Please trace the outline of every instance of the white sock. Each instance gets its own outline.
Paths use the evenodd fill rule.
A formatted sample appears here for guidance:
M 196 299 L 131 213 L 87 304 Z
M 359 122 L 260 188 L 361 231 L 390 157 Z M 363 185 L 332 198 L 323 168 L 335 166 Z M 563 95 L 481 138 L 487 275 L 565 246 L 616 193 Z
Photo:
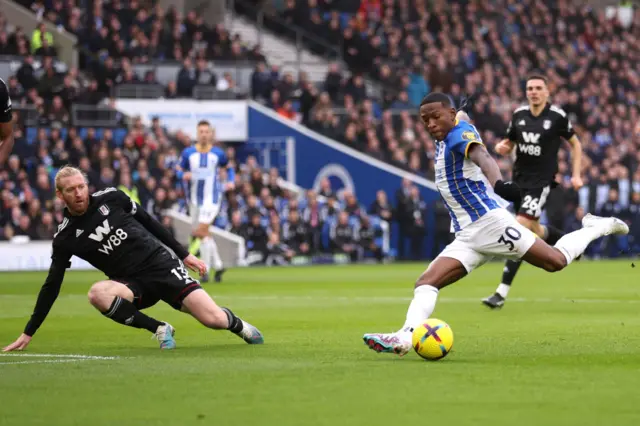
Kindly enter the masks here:
M 202 239 L 200 247 L 200 255 L 201 259 L 205 264 L 207 268 L 207 270 L 209 270 L 211 266 L 211 245 L 209 244 L 209 240 L 211 240 L 211 237 L 206 237 Z
M 502 283 L 500 283 L 496 291 L 496 292 L 504 298 L 506 299 L 509 291 L 510 290 L 510 286 L 506 284 Z
M 418 287 L 414 291 L 414 297 L 410 304 L 407 314 L 405 323 L 400 331 L 406 339 L 411 340 L 412 329 L 422 321 L 430 317 L 434 310 L 436 303 L 439 291 L 437 288 L 429 285 L 423 285 Z
M 583 253 L 591 242 L 605 235 L 607 229 L 601 226 L 595 226 L 591 227 L 586 227 L 565 235 L 555 244 L 555 248 L 559 249 L 563 253 L 567 260 L 567 264 L 570 264 L 572 261 Z
M 219 255 L 218 249 L 214 239 L 213 237 L 209 237 L 211 253 L 213 261 L 213 266 L 216 271 L 223 269 L 223 263 Z

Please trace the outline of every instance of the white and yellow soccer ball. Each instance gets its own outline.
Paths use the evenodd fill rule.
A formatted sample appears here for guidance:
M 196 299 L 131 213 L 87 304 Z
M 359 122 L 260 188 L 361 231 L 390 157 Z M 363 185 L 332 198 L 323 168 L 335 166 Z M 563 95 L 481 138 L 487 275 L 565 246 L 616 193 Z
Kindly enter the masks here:
M 416 327 L 414 329 L 412 336 L 412 345 L 416 353 L 423 358 L 427 360 L 438 360 L 444 358 L 452 349 L 454 338 L 452 328 L 445 322 L 435 318 L 429 318 Z

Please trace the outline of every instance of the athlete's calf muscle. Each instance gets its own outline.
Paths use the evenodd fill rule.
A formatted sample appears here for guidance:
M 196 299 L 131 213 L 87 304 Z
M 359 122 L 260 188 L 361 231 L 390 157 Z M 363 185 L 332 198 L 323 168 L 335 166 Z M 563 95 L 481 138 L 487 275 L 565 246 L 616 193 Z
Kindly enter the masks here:
M 439 289 L 443 288 L 463 278 L 468 273 L 460 261 L 456 259 L 447 257 L 438 257 L 431 263 L 426 271 L 420 276 L 415 285 L 417 287 L 424 285 L 429 285 Z
M 536 241 L 523 257 L 523 260 L 535 266 L 543 269 L 549 272 L 556 272 L 564 269 L 567 265 L 567 259 L 561 251 L 554 247 L 549 245 L 541 239 L 536 239 Z
M 182 311 L 190 314 L 200 322 L 207 327 L 215 329 L 226 329 L 229 325 L 227 314 L 217 305 L 205 290 L 201 289 L 197 289 L 188 295 L 182 302 Z

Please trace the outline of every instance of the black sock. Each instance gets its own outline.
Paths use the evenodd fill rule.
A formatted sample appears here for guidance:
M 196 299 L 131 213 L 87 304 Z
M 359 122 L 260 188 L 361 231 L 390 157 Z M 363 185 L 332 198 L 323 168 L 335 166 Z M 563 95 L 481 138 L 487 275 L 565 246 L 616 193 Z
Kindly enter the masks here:
M 116 296 L 108 311 L 102 314 L 118 323 L 136 328 L 147 329 L 154 334 L 159 326 L 164 324 L 144 314 L 137 309 L 134 304 L 123 298 Z
M 511 285 L 520 266 L 522 262 L 521 260 L 509 260 L 506 261 L 504 270 L 502 278 L 502 283 L 506 285 Z
M 550 245 L 555 245 L 560 238 L 566 234 L 562 232 L 562 231 L 556 228 L 549 225 L 546 225 L 547 233 L 546 237 L 544 240 Z
M 228 330 L 232 332 L 237 334 L 243 330 L 243 324 L 241 319 L 236 316 L 235 315 L 230 309 L 224 307 L 220 308 L 227 314 L 229 323 Z

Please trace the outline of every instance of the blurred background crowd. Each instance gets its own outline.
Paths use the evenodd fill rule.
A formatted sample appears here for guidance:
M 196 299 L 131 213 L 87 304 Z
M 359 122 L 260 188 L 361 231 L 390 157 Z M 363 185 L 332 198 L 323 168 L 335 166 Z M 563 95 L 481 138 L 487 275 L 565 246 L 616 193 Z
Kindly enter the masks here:
M 221 23 L 210 26 L 195 10 L 183 14 L 174 7 L 164 8 L 159 3 L 134 0 L 20 0 L 20 4 L 59 29 L 51 32 L 42 24 L 31 33 L 13 25 L 0 13 L 0 55 L 11 55 L 15 63 L 10 75 L 2 76 L 9 86 L 16 122 L 16 142 L 13 154 L 0 171 L 0 239 L 51 239 L 62 216 L 62 205 L 54 198 L 53 177 L 58 167 L 68 163 L 76 164 L 88 174 L 93 189 L 119 185 L 170 228 L 171 220 L 162 213 L 169 208 L 184 208 L 184 193 L 173 168 L 182 150 L 192 143 L 184 133 L 170 134 L 157 120 L 148 128 L 137 117 L 126 117 L 112 109 L 115 88 L 129 85 L 161 86 L 164 98 L 192 98 L 197 87 L 208 86 L 228 98 L 253 98 L 284 116 L 370 156 L 426 178 L 433 179 L 434 144 L 415 114 L 422 97 L 430 91 L 447 91 L 458 104 L 467 93 L 481 92 L 471 115 L 489 150 L 502 138 L 512 111 L 524 101 L 524 77 L 532 70 L 541 70 L 549 79 L 553 103 L 566 110 L 584 147 L 583 188 L 575 192 L 570 186 L 570 151 L 562 149 L 559 158 L 558 188 L 550 195 L 545 219 L 557 227 L 573 231 L 585 213 L 622 216 L 632 224 L 632 238 L 602 241 L 591 248 L 590 256 L 616 256 L 640 248 L 640 204 L 640 11 L 634 8 L 629 21 L 575 1 L 505 0 L 491 1 L 363 0 L 359 1 L 295 0 L 268 2 L 275 19 L 309 31 L 340 49 L 343 60 L 330 64 L 324 81 L 312 81 L 306 71 L 284 72 L 270 61 L 259 44 L 248 44 Z M 379 260 L 389 254 L 382 237 L 386 222 L 396 224 L 394 237 L 403 240 L 396 254 L 401 258 L 423 258 L 420 248 L 426 233 L 425 214 L 429 208 L 436 212 L 434 256 L 449 240 L 447 211 L 441 203 L 426 205 L 409 180 L 394 194 L 379 193 L 377 203 L 363 207 L 352 193 L 335 193 L 327 180 L 321 192 L 296 193 L 279 186 L 277 169 L 262 170 L 253 157 L 236 160 L 234 145 L 229 143 L 226 149 L 236 169 L 236 191 L 228 192 L 216 225 L 245 237 L 249 250 L 280 255 L 280 260 L 317 252 L 339 252 L 355 260 L 364 256 Z M 59 30 L 77 35 L 82 53 L 78 68 L 61 62 L 56 42 Z M 114 126 L 88 126 L 75 120 L 71 110 L 79 105 L 104 106 Z M 217 64 L 224 62 L 251 63 L 254 70 L 246 84 Z M 173 79 L 160 78 L 151 64 L 178 63 Z M 512 159 L 498 159 L 504 174 L 509 177 Z M 254 20 L 255 16 L 245 3 L 234 8 Z M 286 39 L 288 32 L 272 27 L 274 33 Z M 371 85 L 382 89 L 371 93 Z

